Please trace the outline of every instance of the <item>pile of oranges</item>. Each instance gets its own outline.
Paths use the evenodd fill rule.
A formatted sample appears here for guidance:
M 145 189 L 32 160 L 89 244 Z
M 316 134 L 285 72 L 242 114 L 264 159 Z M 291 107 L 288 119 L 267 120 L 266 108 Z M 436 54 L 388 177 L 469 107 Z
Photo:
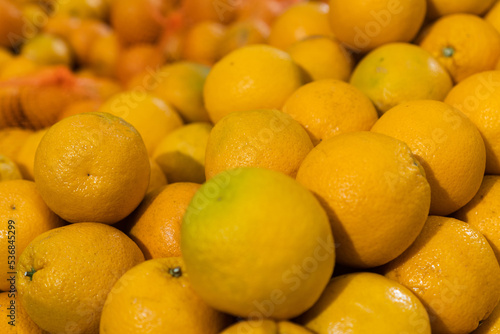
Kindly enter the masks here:
M 173 333 L 190 334 L 331 334 L 335 333 L 434 334 L 500 333 L 500 1 L 494 0 L 69 0 L 0 0 L 0 333 L 109 334 Z

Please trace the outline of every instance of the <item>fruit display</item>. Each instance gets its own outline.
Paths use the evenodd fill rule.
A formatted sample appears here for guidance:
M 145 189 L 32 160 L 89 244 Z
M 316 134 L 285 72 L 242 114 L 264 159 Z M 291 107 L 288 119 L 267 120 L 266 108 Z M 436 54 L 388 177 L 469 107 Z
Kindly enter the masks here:
M 0 0 L 0 334 L 500 334 L 500 0 Z

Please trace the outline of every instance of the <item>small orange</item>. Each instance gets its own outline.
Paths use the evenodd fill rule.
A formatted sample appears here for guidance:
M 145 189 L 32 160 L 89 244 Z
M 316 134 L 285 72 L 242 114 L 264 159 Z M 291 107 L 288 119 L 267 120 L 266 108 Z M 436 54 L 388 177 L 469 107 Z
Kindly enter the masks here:
M 42 197 L 50 208 L 68 222 L 83 222 L 88 221 L 112 224 L 124 218 L 138 206 L 146 192 L 150 176 L 150 165 L 147 150 L 140 135 L 134 127 L 120 118 L 106 113 L 83 113 L 66 118 L 53 125 L 44 136 L 38 146 L 35 157 L 34 170 L 35 181 Z
M 448 70 L 455 82 L 459 82 L 472 74 L 488 70 L 493 70 L 500 56 L 500 33 L 489 23 L 477 16 L 469 14 L 450 14 L 442 17 L 436 21 L 420 39 L 419 44 L 422 48 L 428 51 Z
M 269 35 L 269 27 L 263 22 L 259 20 L 239 20 L 228 26 L 219 44 L 219 49 L 218 56 L 221 58 L 231 52 L 241 47 L 248 45 L 265 43 Z
M 0 153 L 0 182 L 10 180 L 21 179 L 22 177 L 21 171 L 16 163 L 4 155 Z
M 227 55 L 214 65 L 207 77 L 203 91 L 205 105 L 211 120 L 215 123 L 230 112 L 259 109 L 282 108 L 287 98 L 298 88 L 305 83 L 306 79 L 304 73 L 297 64 L 295 64 L 289 54 L 276 48 L 265 45 L 251 45 L 236 50 Z
M 192 24 L 203 21 L 208 20 L 216 21 L 225 24 L 232 21 L 237 13 L 237 9 L 241 6 L 242 2 L 238 2 L 228 3 L 223 1 L 203 0 L 184 0 L 181 5 L 182 11 L 188 24 Z
M 283 111 L 289 114 L 305 128 L 311 138 L 314 145 L 316 145 L 320 142 L 341 133 L 356 131 L 368 131 L 378 118 L 377 111 L 367 96 L 355 87 L 341 80 L 320 80 L 305 85 L 296 90 L 288 99 L 283 107 Z
M 213 65 L 219 58 L 219 49 L 225 33 L 225 26 L 216 21 L 202 21 L 192 26 L 184 35 L 182 53 L 183 59 L 200 63 L 207 65 Z
M 161 66 L 165 62 L 165 58 L 162 52 L 158 48 L 151 44 L 135 44 L 121 51 L 116 61 L 116 74 L 118 79 L 125 84 L 136 75 L 144 71 L 148 68 L 151 69 L 155 69 Z
M 24 42 L 25 38 L 23 35 L 23 26 L 22 13 L 21 9 L 15 2 L 7 0 L 0 0 L 0 46 L 13 49 L 17 47 Z
M 0 130 L 0 154 L 4 155 L 10 159 L 14 161 L 17 154 L 24 143 L 30 136 L 34 132 L 31 130 L 19 128 L 4 128 Z
M 106 24 L 100 21 L 88 19 L 86 19 L 81 21 L 81 22 L 77 29 L 69 32 L 68 41 L 72 48 L 74 52 L 79 63 L 86 66 L 89 62 L 91 49 L 94 42 L 101 37 L 105 36 L 111 33 L 110 27 Z
M 5 63 L 2 67 L 0 71 L 0 80 L 4 80 L 22 77 L 28 74 L 32 74 L 39 70 L 41 66 L 32 60 L 26 58 L 21 56 L 15 56 L 9 61 Z
M 305 70 L 313 80 L 330 79 L 337 79 L 347 81 L 350 77 L 354 62 L 352 55 L 334 38 L 323 36 L 312 36 L 299 41 L 291 45 L 287 50 L 293 60 Z
M 416 36 L 424 21 L 427 5 L 425 0 L 403 0 L 399 1 L 387 0 L 370 1 L 360 0 L 330 0 L 330 21 L 333 33 L 339 40 L 352 50 L 359 52 L 367 52 L 387 43 L 400 42 L 410 42 Z
M 12 60 L 14 56 L 15 55 L 8 50 L 8 49 L 1 47 L 0 48 L 0 71 L 3 67 L 3 66 L 11 60 Z
M 126 233 L 136 242 L 143 252 L 146 259 L 170 257 L 181 256 L 180 239 L 181 224 L 188 205 L 200 185 L 195 183 L 188 183 L 180 182 L 164 186 L 147 195 L 141 204 L 131 216 L 127 218 L 127 222 Z
M 289 115 L 277 110 L 251 110 L 249 111 L 233 112 L 222 119 L 214 126 L 208 139 L 205 161 L 205 173 L 207 180 L 226 170 L 245 166 L 266 168 L 281 172 L 292 177 L 295 176 L 303 160 L 313 147 L 312 143 L 307 133 L 302 126 Z
M 121 52 L 122 48 L 115 32 L 114 31 L 110 33 L 102 36 L 98 36 L 91 46 L 88 55 L 88 67 L 94 71 L 97 75 L 109 77 L 116 77 L 116 68 L 119 56 Z
M 295 42 L 310 36 L 333 36 L 332 30 L 330 26 L 328 14 L 329 9 L 327 4 L 316 2 L 306 2 L 297 4 L 290 7 L 275 20 L 271 27 L 268 43 L 272 46 L 285 50 Z
M 447 0 L 427 0 L 428 6 L 428 11 L 427 16 L 431 19 L 435 19 L 446 15 L 460 13 L 465 13 L 474 14 L 479 16 L 485 13 L 488 9 L 492 7 L 496 0 L 457 0 L 453 1 Z
M 63 225 L 63 221 L 47 207 L 39 193 L 34 182 L 25 180 L 12 180 L 0 182 L 0 217 L 2 220 L 0 227 L 0 245 L 4 251 L 0 253 L 1 265 L 0 280 L 0 290 L 5 291 L 13 290 L 11 283 L 15 285 L 16 279 L 12 279 L 15 275 L 19 257 L 24 250 L 33 239 L 39 235 L 49 230 L 59 227 Z
M 170 257 L 146 261 L 127 271 L 116 283 L 111 290 L 106 300 L 101 317 L 99 334 L 135 334 L 168 333 L 197 334 L 216 334 L 230 322 L 231 318 L 207 305 L 193 290 L 190 283 L 190 276 L 181 257 Z
M 94 19 L 104 21 L 107 19 L 109 12 L 109 0 L 73 0 L 71 1 L 57 1 L 54 7 L 53 15 L 66 15 L 73 16 L 84 19 Z
M 21 56 L 33 61 L 37 64 L 42 65 L 63 65 L 71 67 L 73 60 L 73 52 L 70 48 L 69 44 L 63 39 L 57 36 L 49 34 L 44 34 L 42 33 L 25 42 L 21 48 Z
M 500 174 L 500 90 L 497 85 L 500 79 L 500 71 L 485 71 L 470 76 L 459 83 L 450 91 L 444 101 L 463 112 L 478 128 L 485 143 L 486 151 L 486 174 Z
M 108 225 L 99 223 L 77 223 L 50 230 L 41 234 L 32 241 L 20 256 L 16 284 L 20 299 L 28 314 L 38 326 L 51 333 L 98 333 L 100 317 L 105 300 L 117 280 L 129 269 L 144 261 L 144 257 L 137 245 L 121 231 Z
M 428 311 L 433 333 L 469 333 L 478 327 L 479 323 L 488 317 L 500 300 L 500 282 L 497 278 L 500 274 L 500 267 L 490 246 L 481 233 L 463 222 L 452 218 L 435 216 L 429 216 L 421 233 L 412 245 L 399 257 L 385 266 L 382 270 L 387 277 L 403 285 L 414 293 L 424 305 Z
M 36 151 L 39 144 L 42 138 L 47 131 L 47 129 L 43 129 L 35 132 L 30 135 L 24 142 L 17 153 L 15 160 L 22 174 L 24 179 L 30 180 L 34 181 L 34 163 Z

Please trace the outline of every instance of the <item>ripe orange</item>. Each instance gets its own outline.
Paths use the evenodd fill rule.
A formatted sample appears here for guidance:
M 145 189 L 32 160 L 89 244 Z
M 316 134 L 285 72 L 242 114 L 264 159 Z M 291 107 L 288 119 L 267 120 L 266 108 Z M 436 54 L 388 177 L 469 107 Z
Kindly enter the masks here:
M 74 61 L 73 52 L 70 48 L 69 44 L 63 39 L 57 36 L 49 34 L 44 34 L 42 33 L 25 42 L 21 48 L 21 56 L 33 61 L 37 64 L 42 65 L 64 65 L 70 67 Z
M 38 326 L 49 332 L 97 333 L 103 305 L 108 294 L 117 280 L 129 269 L 144 261 L 144 257 L 137 245 L 123 233 L 111 226 L 98 223 L 79 223 L 65 226 L 42 233 L 30 243 L 20 257 L 16 282 L 19 296 L 28 314 Z
M 345 1 L 347 0 L 330 0 L 330 21 L 333 33 L 339 40 L 352 50 L 363 53 L 385 44 L 395 42 L 411 42 L 420 29 L 424 20 L 426 12 L 426 0 L 404 0 L 400 1 L 384 0 L 373 1 L 357 0 Z
M 413 333 L 430 334 L 431 330 L 428 315 L 423 304 L 419 300 L 411 291 L 394 281 L 377 274 L 365 272 L 337 276 L 329 283 L 318 302 L 297 320 L 315 333 L 371 333 L 375 334 L 396 333 Z
M 15 160 L 22 174 L 24 179 L 30 180 L 34 181 L 34 163 L 36 151 L 41 140 L 47 131 L 47 129 L 42 129 L 44 130 L 39 130 L 31 134 L 24 142 L 17 153 Z
M 87 221 L 111 224 L 123 219 L 137 207 L 146 193 L 150 175 L 150 166 L 147 150 L 139 134 L 135 128 L 118 117 L 104 113 L 83 113 L 66 118 L 53 125 L 43 137 L 37 149 L 34 165 L 34 175 L 37 186 L 43 199 L 52 210 L 68 222 L 83 222 Z
M 195 183 L 179 182 L 164 186 L 148 194 L 141 204 L 131 216 L 127 220 L 126 232 L 139 246 L 143 252 L 146 259 L 172 257 L 181 256 L 180 241 L 180 235 L 182 219 L 184 215 L 189 203 L 200 185 Z
M 89 99 L 85 100 L 77 101 L 71 104 L 66 108 L 64 110 L 58 117 L 58 121 L 59 121 L 70 116 L 76 115 L 81 113 L 90 112 L 97 112 L 102 103 L 100 100 Z
M 443 17 L 436 21 L 420 39 L 419 44 L 422 48 L 430 52 L 449 72 L 455 82 L 459 82 L 471 75 L 479 72 L 494 69 L 497 62 L 500 56 L 500 33 L 489 23 L 477 16 L 469 14 L 451 14 Z
M 207 77 L 204 88 L 204 97 L 205 105 L 211 120 L 215 123 L 230 112 L 259 109 L 281 108 L 288 97 L 305 82 L 305 76 L 301 69 L 294 63 L 289 54 L 275 48 L 265 45 L 251 45 L 236 50 L 227 55 L 214 65 Z
M 297 180 L 316 195 L 327 212 L 337 244 L 337 262 L 352 267 L 375 267 L 391 261 L 402 253 L 418 236 L 428 214 L 430 202 L 430 189 L 421 166 L 417 163 L 409 147 L 403 142 L 387 136 L 364 131 L 340 134 L 322 142 L 313 149 L 304 160 L 297 174 Z
M 477 329 L 470 334 L 491 334 L 498 333 L 500 330 L 500 304 L 498 304 L 486 320 L 482 321 Z
M 219 334 L 239 334 L 243 333 L 250 334 L 312 334 L 312 332 L 305 328 L 299 325 L 289 321 L 285 321 L 263 320 L 255 319 L 253 320 L 241 321 L 227 328 Z
M 312 36 L 294 43 L 286 50 L 295 62 L 302 67 L 313 80 L 330 79 L 337 79 L 347 81 L 350 77 L 354 61 L 352 55 L 334 38 L 326 36 Z
M 116 283 L 111 290 L 106 300 L 101 317 L 99 333 L 104 334 L 180 333 L 187 334 L 217 334 L 231 320 L 228 316 L 211 308 L 192 290 L 190 283 L 190 276 L 181 257 L 170 257 L 158 259 L 149 260 L 134 267 L 125 273 Z
M 77 29 L 69 30 L 67 39 L 72 48 L 79 63 L 85 65 L 90 64 L 90 56 L 93 45 L 94 42 L 99 39 L 110 34 L 111 30 L 109 26 L 101 21 L 88 19 L 85 19 L 80 22 Z
M 29 317 L 23 307 L 18 298 L 15 299 L 16 293 L 8 292 L 0 292 L 0 317 L 5 320 L 0 323 L 0 331 L 5 334 L 45 334 L 47 333 L 37 326 Z
M 450 91 L 444 101 L 463 112 L 478 128 L 485 143 L 486 151 L 486 174 L 500 174 L 500 91 L 497 86 L 500 79 L 500 71 L 485 71 L 470 76 L 459 83 Z
M 219 43 L 218 57 L 220 58 L 235 50 L 244 46 L 255 44 L 261 44 L 267 41 L 269 34 L 269 26 L 260 20 L 239 20 L 228 26 L 222 38 Z
M 11 180 L 21 179 L 22 177 L 20 170 L 17 164 L 3 154 L 0 154 L 0 182 L 4 181 Z
M 272 46 L 285 50 L 295 42 L 299 41 L 311 36 L 323 36 L 334 37 L 331 29 L 328 15 L 328 5 L 320 2 L 306 2 L 304 3 L 299 3 L 290 7 L 275 20 L 271 26 L 268 43 Z
M 194 25 L 185 33 L 182 46 L 182 55 L 185 60 L 196 62 L 207 65 L 213 65 L 219 58 L 219 49 L 225 33 L 225 26 L 216 21 L 202 21 Z
M 302 126 L 289 115 L 277 110 L 251 110 L 231 113 L 219 121 L 212 130 L 208 139 L 205 158 L 205 173 L 207 180 L 219 173 L 233 168 L 246 166 L 267 168 L 295 177 L 300 165 L 313 146 L 307 133 Z
M 349 82 L 359 89 L 370 98 L 380 113 L 384 113 L 391 108 L 401 103 L 414 100 L 428 99 L 442 101 L 453 85 L 451 78 L 444 67 L 428 52 L 415 45 L 406 43 L 390 43 L 377 48 L 364 57 L 356 66 Z
M 484 237 L 479 232 L 468 225 L 453 218 L 430 216 L 426 222 L 422 231 L 414 243 L 399 257 L 384 268 L 385 275 L 403 285 L 415 293 L 425 306 L 429 314 L 433 333 L 469 333 L 478 327 L 479 322 L 487 318 L 500 300 L 500 282 L 497 278 L 500 274 L 500 267 L 491 248 Z
M 260 168 L 242 168 L 221 173 L 204 183 L 196 193 L 189 205 L 181 225 L 181 250 L 193 288 L 198 295 L 214 308 L 235 315 L 254 319 L 271 318 L 281 320 L 297 316 L 312 306 L 316 302 L 331 276 L 333 271 L 335 252 L 332 236 L 326 214 L 314 196 L 293 179 L 278 172 Z
M 2 224 L 0 227 L 0 245 L 3 250 L 0 254 L 1 265 L 0 280 L 0 290 L 7 291 L 14 289 L 11 284 L 17 280 L 11 278 L 15 276 L 19 257 L 24 250 L 33 239 L 44 232 L 63 225 L 63 221 L 49 209 L 42 199 L 38 191 L 34 182 L 23 180 L 0 181 L 0 219 L 2 219 Z
M 342 81 L 336 80 L 320 80 L 305 85 L 296 90 L 288 99 L 283 107 L 283 111 L 289 114 L 305 128 L 309 135 L 314 145 L 342 133 L 356 131 L 368 131 L 378 118 L 377 112 L 368 97 L 355 87 Z
M 22 12 L 19 6 L 15 3 L 11 1 L 7 0 L 0 0 L 0 46 L 8 48 L 15 48 L 19 46 L 24 40 L 25 36 L 23 36 L 23 27 Z
M 110 33 L 96 38 L 92 44 L 88 52 L 88 67 L 98 75 L 108 77 L 116 77 L 116 67 L 122 48 L 121 44 L 116 33 L 114 31 Z
M 444 0 L 427 0 L 428 6 L 428 11 L 427 16 L 432 19 L 436 19 L 436 18 L 451 14 L 461 13 L 465 13 L 474 14 L 479 16 L 485 13 L 495 2 L 495 0 L 460 0 L 456 1 Z
M 121 51 L 116 61 L 116 74 L 118 79 L 124 84 L 125 84 L 136 75 L 148 69 L 154 69 L 160 67 L 165 62 L 165 58 L 162 52 L 155 46 L 151 44 L 135 44 Z
M 403 103 L 387 111 L 372 127 L 372 131 L 388 135 L 403 141 L 409 146 L 424 169 L 431 188 L 431 204 L 430 213 L 436 215 L 447 215 L 459 209 L 473 198 L 480 186 L 484 173 L 486 156 L 484 143 L 476 126 L 460 111 L 442 102 L 426 100 Z
M 0 154 L 4 155 L 11 160 L 15 160 L 17 154 L 24 143 L 33 132 L 34 131 L 26 129 L 20 128 L 2 128 L 0 131 Z
M 151 171 L 149 183 L 148 188 L 146 194 L 147 194 L 153 191 L 166 185 L 167 185 L 167 179 L 160 166 L 151 158 L 149 159 L 150 163 Z

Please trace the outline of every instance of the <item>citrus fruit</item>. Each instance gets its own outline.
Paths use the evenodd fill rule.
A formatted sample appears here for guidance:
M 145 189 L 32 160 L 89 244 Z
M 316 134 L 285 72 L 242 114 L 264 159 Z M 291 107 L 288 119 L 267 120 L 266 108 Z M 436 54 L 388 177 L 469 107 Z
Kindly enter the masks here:
M 0 0 L 0 46 L 8 48 L 15 48 L 19 46 L 23 42 L 24 42 L 22 13 L 21 9 L 17 4 L 12 1 L 6 0 Z
M 15 298 L 16 293 L 12 292 L 0 292 L 0 317 L 5 320 L 0 323 L 0 329 L 2 333 L 7 334 L 47 334 L 30 319 L 19 300 Z
M 21 56 L 31 60 L 40 65 L 65 65 L 69 67 L 72 65 L 73 59 L 73 54 L 67 42 L 63 39 L 57 36 L 49 34 L 40 34 L 27 41 L 26 40 L 21 49 Z
M 379 274 L 364 272 L 336 276 L 327 286 L 319 300 L 314 306 L 299 318 L 297 321 L 316 333 L 348 333 L 353 334 L 360 333 L 423 333 L 430 334 L 431 330 L 428 315 L 423 305 L 413 293 L 403 286 Z
M 440 17 L 451 14 L 460 13 L 467 13 L 471 14 L 480 15 L 484 14 L 495 2 L 495 0 L 461 0 L 457 1 L 443 0 L 427 0 L 428 6 L 428 11 L 427 16 L 432 19 Z
M 241 321 L 223 330 L 220 334 L 239 334 L 243 333 L 250 334 L 312 334 L 312 332 L 305 328 L 289 321 L 260 320 L 249 320 L 245 321 Z
M 500 274 L 500 268 L 493 252 L 487 241 L 480 233 L 465 223 L 452 218 L 434 216 L 430 216 L 426 222 L 421 233 L 412 245 L 400 257 L 388 264 L 384 270 L 386 276 L 405 286 L 418 296 L 425 306 L 429 314 L 433 333 L 469 333 L 477 327 L 480 321 L 486 319 L 496 306 L 500 298 L 500 282 L 497 278 Z
M 500 174 L 500 91 L 497 87 L 500 79 L 500 71 L 487 71 L 472 75 L 454 86 L 447 96 L 444 101 L 463 112 L 478 128 L 484 141 L 486 149 L 486 174 Z
M 5 64 L 12 60 L 14 56 L 8 49 L 1 47 L 0 48 L 0 69 L 2 69 Z
M 41 234 L 31 242 L 20 256 L 16 281 L 19 296 L 28 314 L 38 326 L 49 332 L 97 333 L 102 309 L 107 296 L 114 284 L 127 270 L 144 261 L 144 257 L 137 245 L 124 234 L 115 228 L 105 224 L 95 223 L 77 223 L 54 229 Z
M 283 108 L 284 112 L 289 114 L 305 128 L 309 135 L 314 145 L 316 145 L 320 142 L 341 133 L 356 131 L 368 131 L 378 118 L 377 112 L 368 97 L 355 87 L 342 81 L 332 79 L 330 80 L 320 80 L 305 85 L 296 90 L 287 100 Z
M 53 15 L 66 15 L 73 16 L 84 19 L 89 18 L 101 20 L 106 20 L 109 13 L 109 1 L 105 0 L 73 0 L 71 1 L 59 1 L 56 7 Z
M 400 103 L 414 100 L 425 99 L 438 100 L 442 101 L 453 85 L 451 78 L 444 67 L 426 51 L 415 45 L 404 43 L 390 43 L 382 46 L 372 51 L 359 62 L 355 68 L 350 79 L 350 83 L 359 89 L 370 98 L 381 114 Z
M 148 93 L 144 90 L 134 90 L 122 92 L 113 96 L 104 102 L 102 106 L 99 108 L 99 112 L 108 113 L 112 114 L 121 118 L 136 128 L 143 140 L 149 154 L 153 153 L 156 146 L 161 139 L 173 130 L 182 126 L 182 120 L 176 111 L 169 105 L 162 100 Z
M 96 38 L 90 47 L 88 54 L 88 61 L 87 66 L 94 71 L 97 75 L 109 77 L 116 77 L 116 66 L 122 47 L 116 33 L 114 31 L 110 33 Z
M 0 182 L 0 215 L 2 223 L 0 227 L 0 245 L 3 250 L 0 255 L 2 269 L 0 273 L 0 290 L 5 291 L 12 290 L 11 284 L 16 282 L 15 277 L 14 279 L 18 258 L 31 241 L 40 234 L 51 229 L 62 226 L 62 220 L 49 209 L 42 199 L 36 188 L 35 183 L 27 180 L 12 180 Z
M 149 193 L 167 184 L 167 179 L 160 166 L 151 158 L 148 160 L 150 161 L 150 165 L 151 171 L 149 185 L 146 193 Z
M 0 130 L 0 153 L 12 160 L 14 160 L 18 152 L 24 143 L 33 132 L 32 130 L 20 128 L 4 128 Z
M 500 233 L 498 233 L 500 225 L 498 219 L 498 213 L 500 208 L 498 200 L 500 197 L 500 176 L 496 175 L 485 175 L 480 188 L 472 200 L 459 210 L 454 213 L 453 217 L 468 223 L 473 227 L 483 234 L 488 241 L 494 252 L 500 263 Z
M 230 113 L 218 122 L 211 131 L 206 148 L 205 163 L 205 176 L 209 179 L 222 171 L 238 167 L 261 167 L 275 170 L 294 177 L 300 165 L 313 146 L 307 133 L 302 126 L 289 115 L 278 110 L 250 110 Z
M 100 323 L 100 334 L 106 334 L 123 333 L 121 334 L 160 333 L 211 334 L 217 334 L 229 321 L 229 317 L 207 305 L 193 290 L 190 284 L 190 276 L 181 257 L 169 257 L 146 261 L 134 267 L 125 273 L 114 285 L 109 294 L 104 306 Z
M 10 159 L 6 156 L 2 154 L 0 154 L 0 182 L 10 180 L 21 179 L 22 177 L 20 170 L 17 164 Z
M 101 100 L 88 99 L 86 100 L 76 101 L 65 108 L 63 112 L 58 116 L 58 121 L 59 121 L 70 116 L 76 115 L 81 113 L 90 112 L 97 112 L 102 104 Z
M 182 54 L 184 59 L 195 62 L 201 63 L 207 65 L 212 65 L 215 61 L 219 59 L 219 48 L 226 29 L 224 25 L 216 21 L 203 21 L 195 24 L 185 33 L 182 44 Z
M 295 42 L 310 36 L 333 36 L 328 16 L 328 5 L 320 2 L 307 2 L 303 3 L 299 3 L 288 8 L 285 12 L 278 16 L 271 26 L 268 43 L 272 46 L 285 50 Z
M 117 77 L 122 83 L 126 83 L 136 75 L 144 71 L 148 68 L 158 68 L 166 61 L 163 54 L 156 46 L 149 44 L 135 44 L 121 51 L 116 61 L 116 71 Z
M 500 32 L 500 5 L 498 2 L 492 1 L 494 4 L 493 6 L 487 13 L 484 17 L 484 19 L 488 22 L 499 32 Z
M 52 210 L 68 222 L 82 222 L 86 221 L 108 223 L 114 223 L 124 218 L 135 209 L 143 198 L 147 189 L 150 175 L 150 166 L 146 148 L 139 134 L 135 128 L 118 117 L 104 113 L 83 113 L 66 118 L 53 125 L 43 137 L 37 149 L 34 165 L 34 178 L 43 199 Z
M 315 303 L 331 276 L 334 264 L 335 250 L 327 216 L 319 203 L 310 192 L 291 178 L 275 171 L 259 168 L 240 168 L 221 173 L 204 183 L 196 193 L 188 207 L 181 226 L 181 250 L 193 288 L 200 297 L 216 309 L 238 316 L 259 319 L 265 318 L 286 319 L 299 315 Z
M 103 22 L 99 21 L 99 20 L 83 19 L 78 26 L 78 28 L 73 30 L 69 30 L 67 39 L 80 65 L 81 64 L 86 65 L 90 63 L 90 55 L 94 42 L 100 38 L 111 34 L 111 30 L 109 26 Z
M 207 77 L 204 88 L 204 97 L 205 105 L 211 120 L 215 123 L 230 112 L 256 109 L 281 108 L 288 97 L 305 82 L 304 74 L 287 53 L 278 49 L 265 45 L 251 45 L 236 50 L 227 55 L 214 65 Z
M 255 44 L 261 44 L 266 42 L 269 35 L 269 27 L 265 23 L 258 19 L 254 20 L 240 20 L 235 22 L 228 26 L 222 38 L 219 43 L 219 47 L 218 54 L 220 58 L 235 50 L 244 46 Z
M 143 252 L 146 259 L 172 257 L 181 256 L 180 243 L 180 235 L 182 219 L 184 215 L 189 203 L 200 185 L 195 183 L 179 182 L 164 186 L 148 194 L 141 204 L 131 216 L 127 220 L 127 233 L 139 246 Z
M 486 320 L 482 321 L 477 329 L 470 334 L 491 334 L 498 333 L 500 330 L 500 304 L 498 304 L 493 311 L 488 317 Z
M 479 72 L 494 69 L 500 54 L 500 34 L 492 25 L 476 15 L 466 14 L 452 14 L 441 17 L 433 24 L 420 39 L 419 44 L 422 48 L 428 51 L 448 70 L 455 82 L 459 82 L 471 75 Z
M 366 52 L 374 49 L 384 44 L 395 42 L 411 42 L 420 29 L 424 20 L 426 13 L 426 0 L 403 0 L 399 1 L 385 0 L 372 1 L 356 0 L 349 1 L 341 0 L 330 0 L 330 21 L 333 33 L 339 40 L 352 50 L 359 52 Z
M 156 95 L 174 107 L 186 122 L 199 122 L 210 121 L 204 105 L 203 96 L 203 87 L 207 76 L 210 70 L 208 66 L 191 62 L 181 61 L 166 65 L 162 68 L 146 82 L 147 88 L 151 89 L 153 95 Z
M 181 127 L 175 130 L 163 138 L 159 143 L 154 151 L 153 158 L 166 176 L 170 183 L 179 182 L 188 182 L 203 183 L 205 180 L 205 155 L 208 139 L 212 129 L 212 124 L 205 122 L 194 122 Z
M 24 179 L 30 180 L 34 181 L 34 163 L 36 151 L 41 140 L 47 131 L 47 129 L 39 130 L 30 135 L 24 142 L 16 155 L 15 160 L 22 174 Z
M 400 104 L 386 112 L 372 127 L 372 131 L 388 135 L 403 141 L 408 145 L 424 169 L 431 188 L 431 202 L 430 213 L 436 215 L 447 215 L 459 209 L 473 198 L 480 186 L 484 173 L 486 156 L 484 143 L 476 126 L 460 111 L 442 102 L 426 100 L 420 100 Z
M 302 67 L 313 80 L 330 79 L 337 79 L 347 81 L 350 77 L 354 61 L 348 51 L 334 38 L 326 36 L 312 36 L 293 43 L 287 50 L 287 51 L 295 62 Z
M 297 180 L 316 195 L 327 212 L 337 244 L 337 263 L 355 267 L 374 267 L 386 263 L 400 255 L 418 236 L 428 214 L 430 202 L 430 190 L 423 171 L 406 144 L 388 136 L 362 131 L 341 134 L 320 143 L 306 156 L 297 174 Z
M 31 60 L 21 56 L 16 56 L 7 62 L 3 65 L 0 71 L 0 80 L 6 80 L 14 78 L 18 78 L 24 76 L 28 74 L 33 74 L 42 67 L 35 62 Z

